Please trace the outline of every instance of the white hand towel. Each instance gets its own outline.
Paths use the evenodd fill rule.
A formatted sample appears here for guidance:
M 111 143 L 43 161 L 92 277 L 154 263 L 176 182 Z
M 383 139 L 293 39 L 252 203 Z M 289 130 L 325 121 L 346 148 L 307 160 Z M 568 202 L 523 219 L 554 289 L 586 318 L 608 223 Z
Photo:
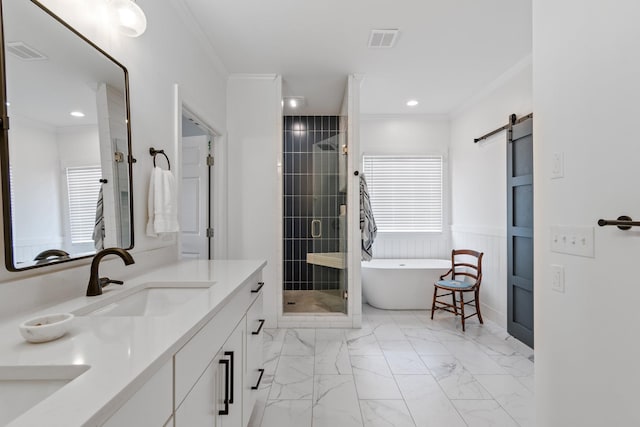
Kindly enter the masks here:
M 157 237 L 159 233 L 179 232 L 179 228 L 177 216 L 177 199 L 175 178 L 170 170 L 163 170 L 157 167 L 152 170 L 149 188 L 148 207 L 148 213 L 149 217 L 147 225 L 147 235 L 153 237 Z

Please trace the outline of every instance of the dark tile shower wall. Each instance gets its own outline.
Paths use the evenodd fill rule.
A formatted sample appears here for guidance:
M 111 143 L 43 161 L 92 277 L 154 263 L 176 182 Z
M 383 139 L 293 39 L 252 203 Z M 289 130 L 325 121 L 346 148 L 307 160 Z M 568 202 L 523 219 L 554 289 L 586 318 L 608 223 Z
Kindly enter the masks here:
M 340 133 L 338 116 L 284 116 L 284 167 L 283 171 L 284 185 L 284 290 L 320 290 L 339 289 L 339 270 L 322 266 L 308 265 L 306 261 L 307 253 L 320 252 L 339 252 L 339 236 L 338 219 L 341 205 L 346 203 L 346 195 L 338 192 L 339 179 L 338 160 L 341 150 L 336 141 L 326 141 Z M 311 223 L 314 219 L 322 222 L 322 238 L 311 238 Z

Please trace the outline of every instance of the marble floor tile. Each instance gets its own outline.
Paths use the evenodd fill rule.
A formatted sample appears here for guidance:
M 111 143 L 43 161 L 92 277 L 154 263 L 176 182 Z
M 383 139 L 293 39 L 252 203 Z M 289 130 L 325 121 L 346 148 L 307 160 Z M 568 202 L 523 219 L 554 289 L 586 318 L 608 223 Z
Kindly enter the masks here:
M 363 305 L 363 328 L 359 329 L 266 329 L 263 348 L 265 373 L 248 427 L 272 427 L 413 426 L 461 427 L 466 426 L 535 426 L 533 350 L 509 336 L 505 330 L 493 322 L 487 320 L 483 326 L 469 321 L 466 333 L 461 330 L 460 319 L 446 313 L 438 313 L 432 321 L 429 311 L 380 310 Z
M 424 326 L 421 328 L 401 328 L 403 332 L 407 339 L 414 338 L 437 340 L 435 333 L 433 330 Z
M 374 355 L 382 356 L 382 351 L 375 336 L 371 332 L 370 334 L 359 337 L 351 339 L 347 339 L 347 343 L 349 352 L 351 356 Z
M 406 405 L 403 400 L 360 400 L 360 406 L 364 423 L 364 427 L 414 427 L 416 426 Z
M 451 354 L 443 344 L 434 338 L 428 338 L 408 337 L 408 340 L 413 347 L 416 352 L 421 355 L 447 355 Z
M 518 381 L 522 384 L 533 393 L 535 394 L 535 382 L 534 375 L 529 375 L 531 376 L 521 377 L 515 377 L 517 381 Z
M 405 328 L 409 329 L 412 328 L 424 328 L 424 322 L 419 319 L 416 315 L 412 314 L 407 314 L 404 313 L 400 314 L 394 314 L 391 316 L 397 326 L 404 329 Z
M 268 397 L 270 389 L 270 387 L 263 387 L 263 384 L 261 382 L 260 389 L 257 391 L 256 402 L 251 415 L 248 423 L 248 427 L 259 427 L 262 421 Z
M 315 336 L 315 329 L 288 329 L 285 336 L 281 354 L 288 356 L 314 356 Z
M 355 382 L 358 393 L 359 399 L 401 399 L 401 395 L 394 378 L 384 356 L 351 356 L 351 360 Z
M 469 427 L 519 427 L 517 422 L 501 407 L 499 403 L 494 400 L 454 400 L 453 404 L 461 415 Z
M 312 399 L 313 386 L 314 364 L 314 357 L 304 356 L 281 356 L 271 387 L 269 398 L 271 400 Z
M 504 338 L 500 338 L 490 333 L 485 333 L 481 335 L 471 338 L 471 341 L 475 342 L 482 351 L 491 356 L 510 356 L 519 354 Z
M 492 359 L 478 347 L 478 345 L 470 341 L 446 341 L 442 343 L 451 353 L 467 370 L 473 374 L 507 374 L 506 370 L 499 365 L 496 361 Z
M 489 391 L 494 398 L 505 410 L 509 415 L 517 421 L 520 426 L 535 426 L 535 403 L 534 394 L 514 377 L 510 375 L 475 375 L 476 379 Z
M 313 406 L 313 426 L 318 427 L 322 426 L 331 427 L 358 427 L 362 426 L 362 418 L 361 414 L 353 376 L 349 375 L 316 375 L 314 383 Z
M 261 427 L 311 427 L 312 423 L 312 400 L 269 400 L 266 404 L 261 424 Z
M 512 347 L 515 351 L 524 356 L 528 358 L 533 358 L 534 350 L 525 344 L 521 342 L 512 336 L 508 336 L 505 338 L 505 342 Z
M 316 341 L 315 354 L 315 369 L 314 373 L 317 375 L 336 374 L 352 374 L 352 369 L 347 345 L 346 341 L 337 340 L 335 341 Z
M 510 356 L 489 356 L 493 359 L 509 374 L 518 377 L 532 376 L 534 373 L 534 363 L 527 358 L 521 355 L 514 355 Z
M 383 353 L 393 374 L 428 374 L 429 372 L 420 357 L 413 348 L 409 342 L 405 341 L 380 341 L 380 345 L 383 351 Z
M 379 340 L 406 340 L 406 337 L 402 330 L 397 325 L 393 324 L 383 324 L 374 328 L 373 330 L 375 337 Z
M 421 356 L 426 365 L 449 399 L 492 399 L 492 397 L 472 375 L 452 356 L 435 356 Z
M 364 320 L 368 324 L 373 327 L 378 326 L 384 324 L 388 325 L 395 324 L 395 322 L 392 316 L 388 314 L 382 315 L 377 314 L 373 315 L 365 315 Z
M 271 373 L 275 372 L 275 366 L 277 366 L 277 361 L 281 353 L 285 335 L 286 333 L 286 329 L 264 329 L 263 342 L 263 360 L 265 367 L 271 364 L 274 369 Z
M 434 378 L 429 375 L 397 375 L 396 378 L 403 397 L 412 416 L 417 426 L 422 427 L 431 426 L 462 427 L 466 427 L 465 423 L 458 412 L 442 390 Z
M 315 339 L 317 343 L 321 341 L 346 341 L 345 330 L 343 329 L 330 329 L 325 328 L 321 329 L 316 329 L 316 334 Z

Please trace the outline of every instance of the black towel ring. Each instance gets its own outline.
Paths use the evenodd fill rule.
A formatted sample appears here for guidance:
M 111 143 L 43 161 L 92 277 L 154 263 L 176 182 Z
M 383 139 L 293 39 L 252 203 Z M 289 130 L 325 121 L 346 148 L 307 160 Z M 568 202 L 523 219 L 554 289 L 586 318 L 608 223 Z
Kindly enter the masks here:
M 155 168 L 156 166 L 156 155 L 158 154 L 162 154 L 165 158 L 167 162 L 168 166 L 168 170 L 171 170 L 170 162 L 168 157 L 164 151 L 165 150 L 156 150 L 155 148 L 151 147 L 150 146 L 149 152 L 152 157 L 153 155 L 153 163 Z

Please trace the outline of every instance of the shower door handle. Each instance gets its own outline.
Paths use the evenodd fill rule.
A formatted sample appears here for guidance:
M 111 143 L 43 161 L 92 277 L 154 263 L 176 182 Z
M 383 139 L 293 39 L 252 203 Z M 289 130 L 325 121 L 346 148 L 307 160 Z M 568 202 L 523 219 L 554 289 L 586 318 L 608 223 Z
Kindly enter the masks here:
M 322 235 L 322 225 L 321 221 L 316 219 L 311 221 L 311 237 L 314 238 L 320 238 Z

